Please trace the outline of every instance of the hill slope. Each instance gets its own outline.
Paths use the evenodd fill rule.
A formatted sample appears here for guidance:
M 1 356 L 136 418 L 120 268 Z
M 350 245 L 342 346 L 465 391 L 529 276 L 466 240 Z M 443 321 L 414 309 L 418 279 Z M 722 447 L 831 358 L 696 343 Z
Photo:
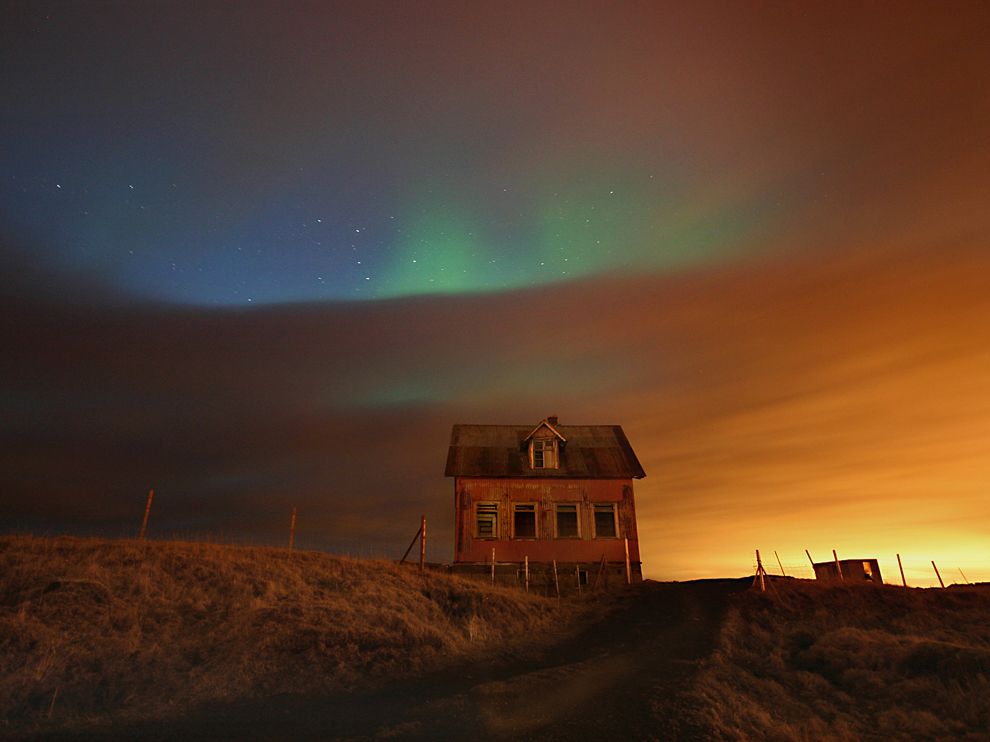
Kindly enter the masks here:
M 777 582 L 777 591 L 764 594 L 751 591 L 737 597 L 724 620 L 716 652 L 705 662 L 682 706 L 704 737 L 715 739 L 842 740 L 990 739 L 990 586 L 953 586 L 948 589 L 908 589 L 891 586 L 845 585 L 788 580 Z
M 553 601 L 444 576 L 322 554 L 198 544 L 117 542 L 71 539 L 0 538 L 0 706 L 8 734 L 84 739 L 95 732 L 122 739 L 321 739 L 386 737 L 412 739 L 776 739 L 990 739 L 990 589 L 975 586 L 928 590 L 776 580 L 766 595 L 748 589 L 749 579 L 643 584 L 602 599 Z
M 520 644 L 520 639 L 566 626 L 552 602 L 510 590 L 379 562 L 346 559 L 320 553 L 175 542 L 146 542 L 64 538 L 0 537 L 0 724 L 16 731 L 41 720 L 46 728 L 91 717 L 152 718 L 178 714 L 203 702 L 265 697 L 287 693 L 330 693 L 366 688 Z

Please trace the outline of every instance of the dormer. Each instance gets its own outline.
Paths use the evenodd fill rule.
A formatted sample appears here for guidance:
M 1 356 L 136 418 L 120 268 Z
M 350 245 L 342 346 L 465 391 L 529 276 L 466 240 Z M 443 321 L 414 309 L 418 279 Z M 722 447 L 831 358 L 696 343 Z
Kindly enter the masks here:
M 557 428 L 558 421 L 556 416 L 550 416 L 541 421 L 523 440 L 523 444 L 527 446 L 529 463 L 532 469 L 559 469 L 560 453 L 566 443 L 566 439 Z

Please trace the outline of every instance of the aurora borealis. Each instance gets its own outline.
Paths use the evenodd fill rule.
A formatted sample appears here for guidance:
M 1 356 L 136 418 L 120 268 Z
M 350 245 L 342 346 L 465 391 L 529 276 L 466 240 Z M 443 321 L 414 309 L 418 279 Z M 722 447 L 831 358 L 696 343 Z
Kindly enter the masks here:
M 0 32 L 4 113 L 0 121 L 0 246 L 3 270 L 0 423 L 4 529 L 129 535 L 148 486 L 157 488 L 156 534 L 279 543 L 288 509 L 300 506 L 301 545 L 359 553 L 400 554 L 421 511 L 436 524 L 435 559 L 448 559 L 450 484 L 440 476 L 451 423 L 520 423 L 557 413 L 567 423 L 622 423 L 649 476 L 636 486 L 646 575 L 668 579 L 746 572 L 753 548 L 776 549 L 797 567 L 804 551 L 879 557 L 887 578 L 895 550 L 908 558 L 909 579 L 928 584 L 928 558 L 990 581 L 987 490 L 990 483 L 990 134 L 990 12 L 978 4 L 839 5 L 454 3 L 26 3 L 7 3 Z

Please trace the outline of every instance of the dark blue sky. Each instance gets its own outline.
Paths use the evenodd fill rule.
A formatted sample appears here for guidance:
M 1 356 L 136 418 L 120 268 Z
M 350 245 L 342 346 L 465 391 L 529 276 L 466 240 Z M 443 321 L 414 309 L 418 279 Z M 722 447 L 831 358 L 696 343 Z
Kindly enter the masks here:
M 499 291 L 609 273 L 643 273 L 730 262 L 774 246 L 798 249 L 836 240 L 878 213 L 890 221 L 932 205 L 932 194 L 912 191 L 982 136 L 971 116 L 981 105 L 979 28 L 930 9 L 902 8 L 895 14 L 850 6 L 849 18 L 822 8 L 705 4 L 695 9 L 651 4 L 557 6 L 370 3 L 191 3 L 145 4 L 77 2 L 7 4 L 4 24 L 0 236 L 40 265 L 139 299 L 208 305 L 381 298 L 415 294 Z

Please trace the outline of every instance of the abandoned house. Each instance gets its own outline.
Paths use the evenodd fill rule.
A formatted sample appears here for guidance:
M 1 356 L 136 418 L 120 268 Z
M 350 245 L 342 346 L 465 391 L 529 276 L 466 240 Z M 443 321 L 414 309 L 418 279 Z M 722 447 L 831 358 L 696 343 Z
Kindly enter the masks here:
M 620 425 L 562 425 L 554 415 L 534 425 L 453 425 L 445 474 L 454 478 L 455 530 L 455 553 L 452 571 L 464 573 L 497 573 L 500 581 L 517 579 L 525 562 L 537 574 L 546 575 L 554 560 L 565 584 L 583 584 L 609 574 L 626 576 L 626 547 L 633 580 L 642 579 L 632 481 L 646 476 Z
M 816 580 L 840 580 L 852 582 L 870 582 L 876 584 L 883 584 L 877 559 L 841 559 L 843 560 L 813 563 Z

